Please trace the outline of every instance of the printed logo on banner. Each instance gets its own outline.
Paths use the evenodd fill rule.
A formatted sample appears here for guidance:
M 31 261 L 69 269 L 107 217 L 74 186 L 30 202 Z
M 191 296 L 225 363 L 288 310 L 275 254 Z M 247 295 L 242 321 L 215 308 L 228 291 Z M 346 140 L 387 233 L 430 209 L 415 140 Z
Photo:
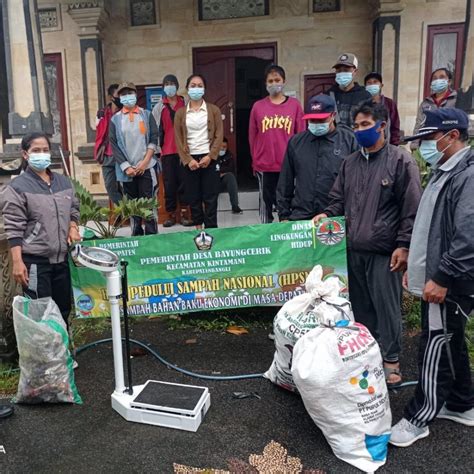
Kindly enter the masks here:
M 194 241 L 198 250 L 202 251 L 206 251 L 211 249 L 213 242 L 214 238 L 209 234 L 203 231 L 201 233 L 197 235 L 194 239 Z
M 94 300 L 90 295 L 84 294 L 77 298 L 76 304 L 80 311 L 86 312 L 90 312 L 94 307 Z
M 343 225 L 339 222 L 331 219 L 322 222 L 319 226 L 316 233 L 317 239 L 324 245 L 328 245 L 332 246 L 340 243 L 344 239 L 345 235 L 345 229 Z

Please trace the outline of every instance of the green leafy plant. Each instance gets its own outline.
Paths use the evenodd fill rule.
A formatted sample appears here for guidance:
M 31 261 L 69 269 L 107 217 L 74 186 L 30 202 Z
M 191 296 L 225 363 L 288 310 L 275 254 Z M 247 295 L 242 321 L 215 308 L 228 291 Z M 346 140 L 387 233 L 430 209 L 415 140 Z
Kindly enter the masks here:
M 431 169 L 428 165 L 426 161 L 422 158 L 420 153 L 418 149 L 414 151 L 413 150 L 412 154 L 418 166 L 420 172 L 420 176 L 421 182 L 423 189 L 425 188 L 428 183 Z
M 83 185 L 77 181 L 73 180 L 76 195 L 80 203 L 80 219 L 79 224 L 85 228 L 91 231 L 99 238 L 114 238 L 119 228 L 129 219 L 133 216 L 147 220 L 152 217 L 157 207 L 157 200 L 153 198 L 128 199 L 125 195 L 113 209 L 100 206 L 89 191 Z

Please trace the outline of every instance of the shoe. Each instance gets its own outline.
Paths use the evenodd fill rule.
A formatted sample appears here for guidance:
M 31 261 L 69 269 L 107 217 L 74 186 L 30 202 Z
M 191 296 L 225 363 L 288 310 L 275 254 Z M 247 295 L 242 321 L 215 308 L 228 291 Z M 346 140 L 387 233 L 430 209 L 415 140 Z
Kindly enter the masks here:
M 168 228 L 174 226 L 176 223 L 176 216 L 173 212 L 168 215 L 168 219 L 163 223 L 163 227 Z
M 242 208 L 241 210 L 240 207 L 236 206 L 237 207 L 232 207 L 232 213 L 235 214 L 243 214 Z
M 0 418 L 5 418 L 12 415 L 14 411 L 14 410 L 13 406 L 9 405 L 0 405 Z
M 272 332 L 268 334 L 268 339 L 269 339 L 274 341 L 275 339 L 275 334 Z
M 447 409 L 445 404 L 441 409 L 437 416 L 437 418 L 450 420 L 467 426 L 474 426 L 474 407 L 464 412 L 458 412 L 452 411 Z
M 188 209 L 188 208 L 181 210 L 181 217 L 180 221 L 181 225 L 187 227 L 192 226 L 194 225 L 193 220 L 189 217 L 190 213 Z
M 391 444 L 400 447 L 407 447 L 411 445 L 418 440 L 427 437 L 429 434 L 429 428 L 425 427 L 421 428 L 414 425 L 404 418 L 402 418 L 397 424 L 392 427 L 391 436 L 389 442 Z
M 78 368 L 79 366 L 78 362 L 75 360 L 73 360 L 73 368 L 74 370 Z

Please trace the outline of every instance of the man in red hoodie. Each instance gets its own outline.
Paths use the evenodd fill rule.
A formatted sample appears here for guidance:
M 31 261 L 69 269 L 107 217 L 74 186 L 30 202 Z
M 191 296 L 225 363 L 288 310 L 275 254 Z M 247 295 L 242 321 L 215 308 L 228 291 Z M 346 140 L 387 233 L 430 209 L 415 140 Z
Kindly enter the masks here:
M 118 84 L 111 84 L 108 88 L 108 102 L 106 106 L 97 112 L 96 131 L 96 136 L 94 150 L 94 159 L 102 166 L 102 170 L 105 187 L 108 195 L 111 201 L 116 204 L 121 200 L 122 196 L 121 190 L 116 178 L 115 163 L 112 148 L 109 142 L 109 127 L 112 116 L 123 107 L 117 94 Z
M 294 135 L 305 130 L 302 107 L 298 100 L 287 96 L 283 93 L 286 77 L 284 69 L 276 65 L 269 65 L 265 72 L 266 87 L 269 95 L 254 104 L 251 111 L 249 125 L 249 140 L 253 169 L 259 183 L 259 198 L 260 218 L 262 223 L 271 223 L 273 219 L 273 207 L 276 203 L 276 190 L 283 160 L 289 139 Z

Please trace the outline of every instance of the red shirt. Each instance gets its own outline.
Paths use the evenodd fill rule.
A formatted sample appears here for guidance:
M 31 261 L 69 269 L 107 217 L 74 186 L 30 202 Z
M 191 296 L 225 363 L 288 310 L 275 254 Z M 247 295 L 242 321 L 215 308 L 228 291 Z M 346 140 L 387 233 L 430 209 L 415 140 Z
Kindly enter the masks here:
M 175 140 L 174 125 L 171 116 L 170 109 L 171 105 L 165 105 L 170 103 L 168 98 L 163 98 L 163 104 L 164 104 L 161 115 L 161 124 L 157 124 L 161 126 L 164 134 L 164 141 L 163 145 L 161 149 L 161 155 L 164 156 L 178 153 Z M 173 108 L 175 112 L 181 108 L 185 106 L 184 98 L 179 95 L 176 104 Z
M 432 98 L 437 107 L 439 108 L 441 103 L 452 93 L 452 90 L 448 88 L 443 96 L 442 96 L 438 99 L 437 99 L 435 94 L 432 94 Z

